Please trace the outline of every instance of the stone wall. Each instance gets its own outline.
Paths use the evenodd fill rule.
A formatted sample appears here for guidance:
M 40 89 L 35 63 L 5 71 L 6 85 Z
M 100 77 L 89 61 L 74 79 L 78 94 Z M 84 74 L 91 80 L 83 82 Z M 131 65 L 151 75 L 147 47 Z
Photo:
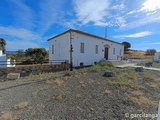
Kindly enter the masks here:
M 23 77 L 29 75 L 30 73 L 37 72 L 53 72 L 62 70 L 66 70 L 69 69 L 69 64 L 58 64 L 54 65 L 35 65 L 19 66 L 7 68 L 0 68 L 0 77 L 5 76 L 9 73 L 20 73 L 21 77 Z

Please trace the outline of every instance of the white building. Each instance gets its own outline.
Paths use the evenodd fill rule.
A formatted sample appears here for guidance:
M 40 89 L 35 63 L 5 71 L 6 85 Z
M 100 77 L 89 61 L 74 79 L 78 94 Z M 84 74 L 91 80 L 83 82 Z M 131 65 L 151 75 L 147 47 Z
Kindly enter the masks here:
M 6 54 L 3 54 L 2 50 L 0 50 L 0 68 L 13 67 L 15 67 L 15 64 L 12 64 L 10 59 L 8 59 L 6 58 Z M 13 61 L 14 63 L 16 62 L 14 61 Z
M 156 62 L 160 62 L 160 52 L 156 52 L 158 53 L 155 53 L 154 58 L 155 63 Z
M 73 61 L 73 66 L 77 66 L 84 65 L 84 66 L 91 65 L 98 62 L 103 59 L 110 60 L 121 60 L 123 59 L 124 51 L 124 46 L 120 43 L 113 41 L 94 35 L 84 32 L 76 30 L 70 29 L 70 30 L 55 36 L 49 39 L 48 38 L 49 44 L 49 60 L 50 64 L 53 64 L 59 61 L 63 61 L 67 60 L 70 64 L 71 60 Z M 73 49 L 73 52 L 71 52 L 71 45 Z

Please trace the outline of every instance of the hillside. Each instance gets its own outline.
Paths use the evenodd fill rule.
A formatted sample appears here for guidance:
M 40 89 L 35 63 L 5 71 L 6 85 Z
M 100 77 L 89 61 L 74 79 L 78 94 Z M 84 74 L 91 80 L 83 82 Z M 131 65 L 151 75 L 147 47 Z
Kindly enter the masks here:
M 145 51 L 131 50 L 127 51 L 126 51 L 124 55 L 124 58 L 127 59 L 131 58 L 134 59 L 144 59 L 153 60 L 154 56 L 151 56 L 145 55 Z

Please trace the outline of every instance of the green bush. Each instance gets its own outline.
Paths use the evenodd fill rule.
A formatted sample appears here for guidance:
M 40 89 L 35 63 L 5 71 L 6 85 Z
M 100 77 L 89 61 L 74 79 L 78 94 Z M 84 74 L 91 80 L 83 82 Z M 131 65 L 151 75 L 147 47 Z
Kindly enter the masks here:
M 108 70 L 112 69 L 114 67 L 112 63 L 110 62 L 101 62 L 92 66 L 92 70 L 95 72 L 101 71 Z
M 153 55 L 157 52 L 156 51 L 155 49 L 149 49 L 147 50 L 146 51 L 146 55 Z

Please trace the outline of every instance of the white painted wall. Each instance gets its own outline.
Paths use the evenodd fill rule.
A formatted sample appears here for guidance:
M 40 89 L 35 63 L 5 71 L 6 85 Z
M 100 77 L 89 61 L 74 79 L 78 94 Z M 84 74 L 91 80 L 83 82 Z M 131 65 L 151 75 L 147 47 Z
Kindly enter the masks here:
M 51 64 L 55 64 L 56 61 L 58 65 L 59 63 L 59 62 L 63 60 L 68 60 L 69 62 L 70 58 L 70 52 L 69 54 L 70 46 L 70 35 L 71 34 L 68 33 L 64 34 L 56 38 L 49 41 L 49 61 L 50 65 L 52 60 L 53 63 Z M 54 45 L 54 54 L 52 54 L 52 45 Z
M 91 65 L 95 63 L 93 62 L 98 62 L 103 59 L 104 59 L 104 45 L 107 44 L 110 46 L 109 51 L 109 55 L 108 60 L 117 60 L 117 56 L 119 56 L 118 60 L 120 60 L 123 55 L 124 47 L 122 45 L 111 42 L 97 38 L 74 32 L 72 32 L 72 35 L 74 39 L 72 40 L 73 48 L 73 65 L 75 66 L 79 66 L 82 61 L 84 64 L 85 65 Z M 84 47 L 84 53 L 80 53 L 80 44 L 82 43 L 86 44 L 84 45 L 85 49 Z M 98 45 L 98 54 L 95 53 L 96 45 Z M 113 55 L 113 48 L 115 48 L 115 55 Z M 120 53 L 120 48 L 121 50 L 121 56 Z
M 82 61 L 84 65 L 91 65 L 95 63 L 93 62 L 98 62 L 103 59 L 104 59 L 104 45 L 107 44 L 110 46 L 109 51 L 109 55 L 108 60 L 121 60 L 121 57 L 123 57 L 124 46 L 117 43 L 115 43 L 90 36 L 82 34 L 76 32 L 72 32 L 71 34 L 73 39 L 72 40 L 71 42 L 73 46 L 73 66 L 80 66 L 80 64 Z M 69 54 L 70 46 L 70 33 L 66 33 L 49 41 L 49 59 L 50 61 L 55 60 L 66 60 L 70 61 L 70 52 Z M 83 43 L 84 43 L 84 53 L 80 53 L 80 44 Z M 96 45 L 98 45 L 98 54 L 95 53 Z M 52 54 L 52 45 L 54 45 L 54 54 Z M 115 55 L 113 55 L 113 50 L 115 47 Z M 120 48 L 121 50 L 121 56 L 120 53 Z
M 6 58 L 6 54 L 4 54 L 3 55 L 2 50 L 0 50 L 0 68 L 13 67 L 15 67 L 15 63 L 14 65 L 11 64 L 11 60 Z M 15 61 L 14 60 L 14 62 L 15 62 Z
M 160 62 L 160 53 L 155 53 L 154 57 L 154 61 L 159 62 Z

